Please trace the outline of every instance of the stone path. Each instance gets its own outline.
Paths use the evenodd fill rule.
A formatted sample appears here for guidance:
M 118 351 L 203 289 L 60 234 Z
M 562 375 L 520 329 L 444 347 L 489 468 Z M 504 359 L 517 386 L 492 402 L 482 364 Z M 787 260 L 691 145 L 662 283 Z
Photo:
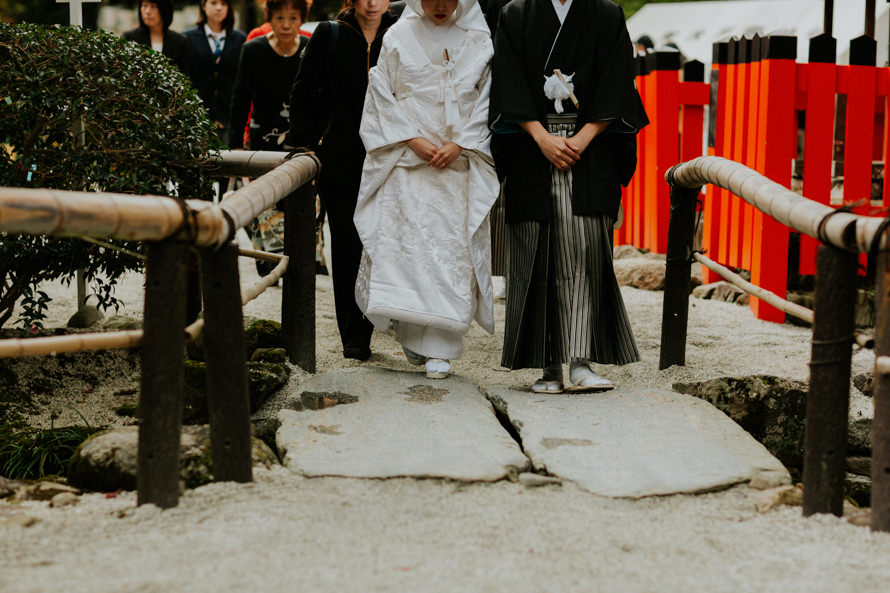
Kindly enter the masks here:
M 406 372 L 370 367 L 337 370 L 308 380 L 279 414 L 277 444 L 286 466 L 301 475 L 382 478 L 402 476 L 447 478 L 468 481 L 496 481 L 533 466 L 536 471 L 571 480 L 592 493 L 615 497 L 637 497 L 707 491 L 757 479 L 764 486 L 791 482 L 786 469 L 761 445 L 724 414 L 705 401 L 690 396 L 662 390 L 618 390 L 603 394 L 540 395 L 493 386 L 484 395 L 477 385 L 456 375 L 444 380 L 427 380 L 421 372 Z M 499 421 L 492 404 L 518 436 L 519 443 Z

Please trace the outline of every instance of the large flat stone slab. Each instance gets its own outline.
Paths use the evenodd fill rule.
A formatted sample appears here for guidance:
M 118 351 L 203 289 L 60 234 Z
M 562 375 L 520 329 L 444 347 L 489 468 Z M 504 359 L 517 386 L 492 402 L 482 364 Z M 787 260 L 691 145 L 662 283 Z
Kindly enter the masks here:
M 281 423 L 275 438 L 285 466 L 305 476 L 341 476 L 371 478 L 408 477 L 431 477 L 470 481 L 496 481 L 529 465 L 528 459 L 497 419 L 492 406 L 474 383 L 456 376 L 441 380 L 428 380 L 422 372 L 400 372 L 368 367 L 339 370 L 312 378 L 301 386 L 299 401 L 321 409 L 281 410 L 278 417 Z
M 759 478 L 773 484 L 790 483 L 790 477 L 782 464 L 731 419 L 707 402 L 684 394 L 660 390 L 618 390 L 601 394 L 542 395 L 511 390 L 504 387 L 485 388 L 493 404 L 508 417 L 520 435 L 524 450 L 536 468 L 575 482 L 589 492 L 614 497 L 638 497 L 708 491 Z

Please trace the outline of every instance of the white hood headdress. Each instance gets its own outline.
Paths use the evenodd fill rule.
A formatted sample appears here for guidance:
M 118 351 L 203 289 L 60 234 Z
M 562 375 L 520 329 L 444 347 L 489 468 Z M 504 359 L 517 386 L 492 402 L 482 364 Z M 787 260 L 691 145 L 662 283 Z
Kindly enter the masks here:
M 477 0 L 460 0 L 455 11 L 457 19 L 453 24 L 467 31 L 478 30 L 490 35 L 489 28 Z M 406 0 L 406 8 L 400 19 L 413 18 L 420 18 L 424 15 L 421 0 Z

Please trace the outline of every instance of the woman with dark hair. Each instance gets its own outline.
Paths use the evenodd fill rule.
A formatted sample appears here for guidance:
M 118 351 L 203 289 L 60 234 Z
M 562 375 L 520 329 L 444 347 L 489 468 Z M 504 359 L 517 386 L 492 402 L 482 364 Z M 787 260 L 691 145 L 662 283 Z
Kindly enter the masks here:
M 230 0 L 200 0 L 200 18 L 195 27 L 188 29 L 184 33 L 190 43 L 190 60 L 189 75 L 212 120 L 216 122 L 218 136 L 225 142 L 231 108 L 231 100 L 239 55 L 246 36 L 243 32 L 234 29 L 234 15 Z
M 315 149 L 323 165 L 318 183 L 320 200 L 326 211 L 331 235 L 331 260 L 337 320 L 345 358 L 364 360 L 371 356 L 370 344 L 373 327 L 360 310 L 355 300 L 355 286 L 362 253 L 362 245 L 353 221 L 362 173 L 365 151 L 359 132 L 368 79 L 368 72 L 377 62 L 384 34 L 398 18 L 388 10 L 390 0 L 348 0 L 335 22 L 322 22 L 314 31 L 291 95 L 291 145 Z
M 173 5 L 172 0 L 141 0 L 138 12 L 139 26 L 135 29 L 126 32 L 122 35 L 127 40 L 149 46 L 156 51 L 160 52 L 174 63 L 182 73 L 188 74 L 188 42 L 185 36 L 169 29 L 173 19 Z
M 242 148 L 244 144 L 242 133 L 250 112 L 250 145 L 252 150 L 283 150 L 288 131 L 290 92 L 299 68 L 304 39 L 298 32 L 307 16 L 308 8 L 305 0 L 267 0 L 264 7 L 264 16 L 270 22 L 272 29 L 268 34 L 245 43 L 242 48 L 232 99 L 230 122 L 229 144 L 232 149 Z

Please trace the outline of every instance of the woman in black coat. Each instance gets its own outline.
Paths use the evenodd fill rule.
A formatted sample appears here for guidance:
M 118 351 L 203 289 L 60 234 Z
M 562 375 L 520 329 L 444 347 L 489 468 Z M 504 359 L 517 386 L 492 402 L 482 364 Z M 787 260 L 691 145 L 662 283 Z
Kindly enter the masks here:
M 371 356 L 370 343 L 373 326 L 363 315 L 355 301 L 355 285 L 362 252 L 362 245 L 353 222 L 365 154 L 359 131 L 369 71 L 377 62 L 384 33 L 398 18 L 388 11 L 389 0 L 347 0 L 347 8 L 339 14 L 335 23 L 323 22 L 314 31 L 291 95 L 291 145 L 315 150 L 322 164 L 319 182 L 319 196 L 328 218 L 331 240 L 334 293 L 337 319 L 345 358 L 364 360 Z
M 230 115 L 231 100 L 240 52 L 246 38 L 245 33 L 234 29 L 234 15 L 230 0 L 200 0 L 200 18 L 195 26 L 183 32 L 190 44 L 190 56 L 189 75 L 195 88 L 208 111 L 210 118 L 216 123 L 218 136 L 224 143 Z
M 135 29 L 126 32 L 122 35 L 127 40 L 146 45 L 170 59 L 184 74 L 188 74 L 189 62 L 188 42 L 185 36 L 169 29 L 173 19 L 173 7 L 172 0 L 141 0 L 138 15 L 139 26 Z
M 268 34 L 245 43 L 242 48 L 233 93 L 230 120 L 229 146 L 234 149 L 244 148 L 243 131 L 250 113 L 249 131 L 250 145 L 251 150 L 284 150 L 288 128 L 290 90 L 298 73 L 305 38 L 298 33 L 307 15 L 308 9 L 306 0 L 267 0 L 263 13 L 273 29 Z

